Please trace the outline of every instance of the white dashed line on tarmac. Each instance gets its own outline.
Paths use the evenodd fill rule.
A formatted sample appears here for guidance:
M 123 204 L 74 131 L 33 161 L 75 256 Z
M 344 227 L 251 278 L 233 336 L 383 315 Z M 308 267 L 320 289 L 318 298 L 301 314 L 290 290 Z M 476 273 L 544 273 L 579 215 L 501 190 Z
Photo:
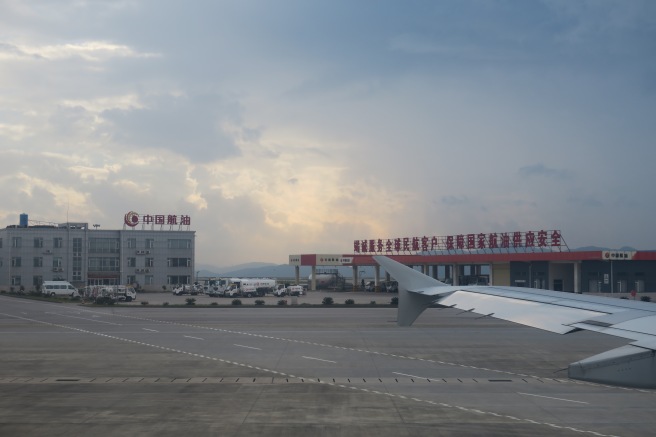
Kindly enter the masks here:
M 536 397 L 549 399 L 563 401 L 577 403 L 586 404 L 590 404 L 587 402 L 574 400 L 559 398 L 546 396 L 528 393 L 524 393 L 518 392 L 518 394 L 527 396 L 531 396 Z
M 238 346 L 239 347 L 251 349 L 258 350 L 263 350 L 260 348 L 254 347 L 238 344 L 234 344 L 234 346 Z
M 335 364 L 338 362 L 329 360 L 319 358 L 304 356 L 301 357 L 303 358 L 313 360 L 315 360 L 324 362 L 335 363 Z

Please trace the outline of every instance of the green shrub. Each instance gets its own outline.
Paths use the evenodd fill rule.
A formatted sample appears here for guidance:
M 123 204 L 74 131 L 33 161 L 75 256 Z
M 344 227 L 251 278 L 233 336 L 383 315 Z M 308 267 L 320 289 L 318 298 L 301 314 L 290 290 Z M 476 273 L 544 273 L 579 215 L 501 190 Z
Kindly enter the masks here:
M 640 300 L 646 302 L 651 302 L 651 296 L 641 296 Z
M 356 302 L 352 299 L 346 299 L 345 302 L 346 305 L 352 305 Z
M 214 306 L 218 306 L 218 303 L 217 302 L 213 302 L 209 305 Z
M 265 305 L 265 301 L 261 299 L 257 299 L 259 300 L 255 300 L 254 304 L 257 306 L 261 306 Z
M 147 301 L 141 301 L 140 304 L 144 306 L 149 304 L 149 302 Z
M 322 304 L 325 305 L 332 305 L 334 302 L 333 298 L 326 296 L 328 297 L 324 297 L 323 301 L 322 299 Z
M 393 297 L 392 299 L 391 297 L 390 305 L 397 306 L 398 304 L 398 297 Z
M 242 301 L 239 299 L 235 299 L 232 301 L 232 305 L 236 306 L 241 305 L 242 305 Z
M 370 305 L 376 305 L 376 301 L 370 301 Z
M 277 302 L 278 307 L 279 306 L 282 306 L 287 305 L 287 300 L 282 299 Z
M 168 306 L 169 304 L 169 302 L 163 302 L 162 306 L 163 305 L 164 306 Z
M 185 301 L 186 301 L 186 305 L 195 305 L 196 299 L 194 298 L 186 298 Z

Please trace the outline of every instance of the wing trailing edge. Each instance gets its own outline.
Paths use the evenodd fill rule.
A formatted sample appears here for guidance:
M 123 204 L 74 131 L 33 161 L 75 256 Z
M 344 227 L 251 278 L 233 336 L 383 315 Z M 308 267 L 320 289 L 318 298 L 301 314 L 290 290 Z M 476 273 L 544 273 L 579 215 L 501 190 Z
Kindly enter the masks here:
M 648 302 L 633 302 L 616 299 L 518 287 L 474 286 L 450 286 L 402 264 L 383 256 L 373 257 L 399 284 L 399 300 L 397 324 L 401 326 L 410 326 L 430 304 L 436 303 L 561 334 L 584 329 L 633 340 L 631 344 L 584 359 L 569 365 L 568 374 L 570 378 L 599 383 L 644 388 L 656 388 L 656 305 Z

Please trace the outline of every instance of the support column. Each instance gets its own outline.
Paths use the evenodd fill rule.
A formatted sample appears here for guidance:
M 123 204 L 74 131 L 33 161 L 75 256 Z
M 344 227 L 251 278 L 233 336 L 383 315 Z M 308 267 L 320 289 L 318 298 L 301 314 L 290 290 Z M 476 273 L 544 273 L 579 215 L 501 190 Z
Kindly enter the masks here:
M 358 286 L 358 266 L 354 266 L 356 265 L 352 266 L 353 287 L 353 290 L 351 291 L 356 291 Z
M 296 285 L 299 285 L 300 283 L 300 266 L 295 266 L 295 281 Z
M 488 266 L 489 268 L 489 278 L 488 285 L 494 285 L 493 278 L 494 280 L 494 273 L 493 275 L 494 270 L 493 265 L 491 262 Z
M 380 292 L 380 265 L 376 264 L 374 267 L 374 291 L 378 292 L 379 290 Z
M 314 265 L 310 268 L 312 269 L 311 272 L 312 277 L 311 284 L 311 290 L 315 291 L 317 290 L 316 283 L 316 265 Z
M 576 293 L 580 294 L 581 292 L 581 280 L 580 278 L 581 274 L 580 269 L 581 271 L 581 263 L 579 262 L 574 262 L 573 266 L 574 268 L 574 293 Z
M 451 266 L 452 272 L 452 282 L 454 286 L 455 286 L 459 285 L 459 268 L 458 270 L 459 265 L 458 264 L 454 264 Z

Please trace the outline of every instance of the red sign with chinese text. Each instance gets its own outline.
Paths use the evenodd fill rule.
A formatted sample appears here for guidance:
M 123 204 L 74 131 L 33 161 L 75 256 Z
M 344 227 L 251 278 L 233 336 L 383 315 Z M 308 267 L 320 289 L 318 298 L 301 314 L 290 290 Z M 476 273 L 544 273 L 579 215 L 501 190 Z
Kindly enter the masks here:
M 538 231 L 462 234 L 446 236 L 418 237 L 408 237 L 388 239 L 366 239 L 354 241 L 354 253 L 375 254 L 409 252 L 450 251 L 472 251 L 489 250 L 493 251 L 526 250 L 556 250 L 568 249 L 559 230 L 542 230 Z
M 159 225 L 169 225 L 190 226 L 191 223 L 190 216 L 186 215 L 154 215 L 146 214 L 141 217 L 135 211 L 131 211 L 124 215 L 124 224 L 130 227 L 134 228 L 140 223 L 146 225 L 150 224 Z

